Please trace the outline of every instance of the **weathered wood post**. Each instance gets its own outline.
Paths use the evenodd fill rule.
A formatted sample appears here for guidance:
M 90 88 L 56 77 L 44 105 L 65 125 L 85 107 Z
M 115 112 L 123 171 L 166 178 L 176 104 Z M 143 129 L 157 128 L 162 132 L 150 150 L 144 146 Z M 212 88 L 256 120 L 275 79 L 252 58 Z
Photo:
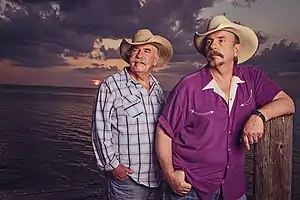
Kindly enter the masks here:
M 254 187 L 254 200 L 291 200 L 291 189 L 292 167 L 292 145 L 293 123 L 293 118 L 292 114 L 287 116 L 284 116 L 273 119 L 266 123 L 264 137 L 259 143 L 255 145 L 254 150 Z

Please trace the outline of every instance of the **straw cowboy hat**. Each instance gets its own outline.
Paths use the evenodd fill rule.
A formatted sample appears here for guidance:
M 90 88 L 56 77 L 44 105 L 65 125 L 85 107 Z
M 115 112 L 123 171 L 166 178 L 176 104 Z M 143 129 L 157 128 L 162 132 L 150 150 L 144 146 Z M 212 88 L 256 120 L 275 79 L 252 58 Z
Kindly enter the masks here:
M 171 44 L 168 40 L 161 36 L 157 35 L 153 35 L 150 30 L 146 29 L 140 29 L 133 35 L 131 43 L 129 40 L 123 39 L 120 45 L 120 53 L 122 58 L 129 64 L 130 62 L 130 54 L 129 49 L 130 51 L 131 46 L 136 45 L 151 44 L 157 47 L 159 51 L 159 59 L 155 67 L 160 67 L 167 63 L 171 58 L 173 54 L 173 49 Z
M 237 24 L 230 21 L 223 15 L 219 15 L 210 19 L 207 29 L 207 32 L 203 33 L 200 33 L 196 32 L 194 36 L 194 43 L 197 50 L 201 54 L 206 57 L 205 46 L 205 37 L 208 35 L 217 31 L 223 30 L 231 32 L 235 34 L 239 39 L 241 45 L 241 49 L 239 54 L 238 57 L 238 64 L 242 63 L 246 61 L 252 57 L 256 51 L 258 47 L 258 38 L 254 31 L 247 27 L 240 25 Z

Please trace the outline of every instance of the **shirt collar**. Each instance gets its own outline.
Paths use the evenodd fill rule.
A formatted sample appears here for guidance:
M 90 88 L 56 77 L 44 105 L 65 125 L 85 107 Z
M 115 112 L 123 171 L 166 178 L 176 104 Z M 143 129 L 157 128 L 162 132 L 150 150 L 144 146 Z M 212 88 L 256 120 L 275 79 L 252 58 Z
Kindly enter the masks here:
M 125 68 L 120 72 L 125 75 L 126 78 L 125 79 L 126 84 L 129 85 L 132 83 L 135 84 L 140 84 L 132 78 L 128 72 L 129 67 L 130 68 L 128 65 L 127 67 L 123 67 Z M 160 86 L 160 84 L 156 78 L 150 73 L 150 85 L 152 86 L 154 84 Z
M 204 90 L 213 89 L 215 91 L 217 87 L 218 87 L 216 82 L 213 78 L 208 67 L 207 66 L 206 73 L 210 73 L 208 74 L 207 74 L 210 78 L 211 79 L 209 83 L 201 89 Z M 233 76 L 231 82 L 231 84 L 236 84 L 245 83 L 245 81 L 241 80 L 241 78 L 237 75 L 239 74 L 238 71 L 237 66 L 234 67 Z

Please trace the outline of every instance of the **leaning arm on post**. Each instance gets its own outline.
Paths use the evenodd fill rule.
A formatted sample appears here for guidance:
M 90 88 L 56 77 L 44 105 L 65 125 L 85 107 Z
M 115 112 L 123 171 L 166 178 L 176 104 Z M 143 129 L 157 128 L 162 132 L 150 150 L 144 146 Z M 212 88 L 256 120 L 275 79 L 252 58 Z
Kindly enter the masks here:
M 295 111 L 295 106 L 293 101 L 284 91 L 280 91 L 274 98 L 271 102 L 265 105 L 258 109 L 264 116 L 266 121 L 270 120 L 270 119 L 284 115 L 293 114 Z
M 255 98 L 257 110 L 253 113 L 245 124 L 243 132 L 244 132 L 243 138 L 245 145 L 248 150 L 250 149 L 250 144 L 258 142 L 258 139 L 262 138 L 264 130 L 264 123 L 270 119 L 284 115 L 291 114 L 295 112 L 295 108 L 293 100 L 276 84 L 264 74 L 262 70 L 253 68 L 253 74 L 255 86 Z
M 291 114 L 295 112 L 295 108 L 293 100 L 274 82 L 264 74 L 264 72 L 260 69 L 255 69 L 254 71 L 255 89 L 255 96 L 256 106 L 260 112 L 264 115 L 265 119 L 265 121 L 267 121 L 273 118 L 288 114 Z

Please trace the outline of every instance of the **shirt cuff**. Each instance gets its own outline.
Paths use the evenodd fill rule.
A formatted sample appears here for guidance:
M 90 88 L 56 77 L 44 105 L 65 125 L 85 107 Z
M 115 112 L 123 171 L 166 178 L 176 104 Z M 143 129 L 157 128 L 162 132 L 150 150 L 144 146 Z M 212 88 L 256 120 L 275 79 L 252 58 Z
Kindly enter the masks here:
M 162 114 L 158 119 L 158 121 L 160 125 L 164 130 L 167 135 L 171 138 L 175 137 L 174 136 L 173 130 L 172 129 L 167 121 Z
M 108 171 L 110 171 L 118 167 L 119 163 L 118 159 L 115 157 L 114 158 L 112 161 L 112 162 L 105 166 L 105 170 Z

